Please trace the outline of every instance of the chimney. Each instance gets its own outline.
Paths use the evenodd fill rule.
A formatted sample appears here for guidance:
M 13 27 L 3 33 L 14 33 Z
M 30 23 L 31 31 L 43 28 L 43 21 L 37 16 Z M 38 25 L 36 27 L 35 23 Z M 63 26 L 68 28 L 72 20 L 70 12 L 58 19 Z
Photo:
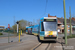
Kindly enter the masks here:
M 63 19 L 63 17 L 60 18 Z
M 57 17 L 55 16 L 50 16 L 50 14 L 48 14 L 48 17 Z
M 50 14 L 48 14 L 48 17 L 50 17 Z

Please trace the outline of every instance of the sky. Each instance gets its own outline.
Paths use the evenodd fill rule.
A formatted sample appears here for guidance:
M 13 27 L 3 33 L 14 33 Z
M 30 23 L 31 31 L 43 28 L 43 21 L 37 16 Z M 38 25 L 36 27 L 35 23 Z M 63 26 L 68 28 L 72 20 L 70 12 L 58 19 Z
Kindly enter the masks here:
M 8 24 L 10 24 L 11 28 L 14 24 L 14 16 L 15 18 L 15 22 L 19 20 L 23 20 L 22 19 L 33 22 L 34 19 L 36 23 L 37 21 L 37 20 L 43 17 L 47 17 L 49 13 L 51 16 L 64 17 L 64 13 L 63 9 L 64 11 L 63 6 L 63 0 L 0 0 L 0 26 L 3 26 L 8 27 Z M 75 0 L 65 0 L 66 6 L 66 17 L 69 18 L 69 6 L 71 6 L 71 15 L 74 16 L 75 16 Z

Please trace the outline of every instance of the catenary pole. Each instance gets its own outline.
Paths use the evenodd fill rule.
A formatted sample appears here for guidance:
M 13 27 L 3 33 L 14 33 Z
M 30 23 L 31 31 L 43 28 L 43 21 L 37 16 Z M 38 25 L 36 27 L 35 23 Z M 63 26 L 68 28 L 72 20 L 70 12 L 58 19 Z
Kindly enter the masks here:
M 69 7 L 69 9 L 70 13 L 69 11 L 70 17 L 70 35 L 72 35 L 72 31 L 71 22 L 71 7 Z
M 65 44 L 67 44 L 67 32 L 66 21 L 66 13 L 65 4 L 65 0 L 63 0 L 64 6 L 64 25 L 65 33 L 64 31 L 65 35 Z

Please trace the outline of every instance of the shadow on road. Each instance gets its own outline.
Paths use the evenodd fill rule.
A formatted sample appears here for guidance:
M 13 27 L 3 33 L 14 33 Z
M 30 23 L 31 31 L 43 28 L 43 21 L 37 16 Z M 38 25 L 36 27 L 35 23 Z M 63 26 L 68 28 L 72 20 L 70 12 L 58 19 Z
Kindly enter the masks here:
M 34 35 L 32 34 L 26 34 L 29 35 Z
M 61 44 L 62 48 L 62 50 L 65 50 L 63 46 L 64 46 L 64 44 L 66 43 L 62 42 L 57 41 L 57 43 Z
M 43 41 L 40 43 L 56 43 L 56 41 Z

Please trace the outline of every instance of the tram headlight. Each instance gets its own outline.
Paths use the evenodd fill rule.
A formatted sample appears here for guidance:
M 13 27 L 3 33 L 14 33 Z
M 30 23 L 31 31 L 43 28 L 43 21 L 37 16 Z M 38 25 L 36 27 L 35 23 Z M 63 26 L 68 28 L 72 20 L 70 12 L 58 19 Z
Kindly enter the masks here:
M 46 38 L 49 33 L 49 31 L 45 31 L 45 34 Z
M 57 34 L 57 32 L 55 31 L 53 31 L 53 35 L 56 36 Z

